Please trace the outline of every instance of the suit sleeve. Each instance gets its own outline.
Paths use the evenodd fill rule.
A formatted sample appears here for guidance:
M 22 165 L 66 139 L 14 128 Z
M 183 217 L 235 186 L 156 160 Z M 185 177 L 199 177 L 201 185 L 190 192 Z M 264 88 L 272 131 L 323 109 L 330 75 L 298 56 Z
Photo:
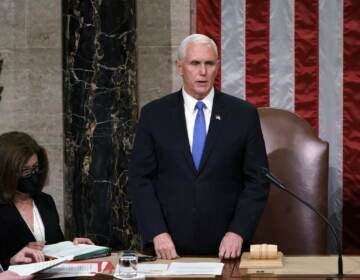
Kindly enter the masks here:
M 131 201 L 132 201 L 138 228 L 143 238 L 143 242 L 151 242 L 154 236 L 167 231 L 167 229 L 155 188 L 157 168 L 158 167 L 156 155 L 156 144 L 152 132 L 152 116 L 145 105 L 141 112 L 140 119 L 138 125 L 135 139 L 133 152 L 129 164 L 129 175 L 127 188 Z
M 10 254 L 12 254 L 12 240 L 8 241 L 8 231 L 9 231 L 7 226 L 4 222 L 2 218 L 3 213 L 1 211 L 0 213 L 0 223 L 2 227 L 0 231 L 0 265 L 2 266 L 3 270 L 7 270 L 10 264 L 10 258 L 11 258 Z
M 244 156 L 242 164 L 243 182 L 243 188 L 238 198 L 235 213 L 228 230 L 234 232 L 242 236 L 246 242 L 250 242 L 255 231 L 266 203 L 269 191 L 269 184 L 258 179 L 257 175 L 259 167 L 268 167 L 266 151 L 257 110 L 254 107 L 249 118 L 248 127 L 249 131 L 246 144 Z

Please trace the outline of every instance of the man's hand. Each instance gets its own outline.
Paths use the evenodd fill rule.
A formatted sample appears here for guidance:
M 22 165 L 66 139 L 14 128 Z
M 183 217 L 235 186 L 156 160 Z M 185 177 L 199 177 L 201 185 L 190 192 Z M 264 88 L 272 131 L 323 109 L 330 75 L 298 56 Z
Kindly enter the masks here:
M 219 251 L 219 256 L 221 259 L 225 258 L 226 259 L 235 258 L 240 256 L 242 246 L 243 242 L 243 238 L 239 235 L 235 233 L 231 232 L 227 232 L 223 238 L 220 244 Z
M 4 272 L 0 272 L 0 280 L 28 280 L 33 279 L 33 276 L 31 275 L 25 276 L 21 276 L 16 273 L 12 271 L 6 271 Z
M 24 264 L 34 262 L 40 262 L 45 260 L 44 256 L 42 252 L 38 250 L 27 247 L 25 247 L 22 249 L 10 259 L 10 264 L 14 265 L 15 264 Z
M 178 257 L 175 246 L 170 235 L 167 233 L 161 233 L 153 238 L 154 248 L 158 258 L 165 259 L 173 259 Z

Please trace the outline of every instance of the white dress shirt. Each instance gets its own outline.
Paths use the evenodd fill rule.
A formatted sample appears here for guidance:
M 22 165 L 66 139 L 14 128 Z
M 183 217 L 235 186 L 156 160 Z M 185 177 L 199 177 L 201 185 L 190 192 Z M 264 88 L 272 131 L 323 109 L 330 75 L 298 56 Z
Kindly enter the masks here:
M 32 232 L 34 237 L 36 241 L 45 241 L 45 230 L 43 222 L 37 207 L 35 203 L 33 201 L 33 225 L 34 229 Z
M 193 137 L 193 133 L 197 111 L 198 111 L 195 106 L 198 101 L 202 101 L 205 105 L 204 109 L 203 110 L 205 118 L 206 126 L 206 132 L 207 134 L 209 128 L 212 110 L 213 105 L 213 101 L 215 92 L 213 87 L 210 92 L 204 99 L 200 100 L 198 100 L 194 98 L 186 92 L 183 87 L 182 92 L 182 93 L 184 101 L 184 108 L 186 123 L 188 138 L 190 146 L 191 152 L 192 150 Z

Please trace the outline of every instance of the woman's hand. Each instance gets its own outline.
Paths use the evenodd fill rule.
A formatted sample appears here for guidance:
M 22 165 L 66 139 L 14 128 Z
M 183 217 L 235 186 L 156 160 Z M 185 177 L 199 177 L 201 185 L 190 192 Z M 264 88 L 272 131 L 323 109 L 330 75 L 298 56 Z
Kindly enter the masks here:
M 33 279 L 34 276 L 30 275 L 25 276 L 21 276 L 16 273 L 12 271 L 5 271 L 0 273 L 0 280 L 28 280 Z
M 29 242 L 27 245 L 27 247 L 37 250 L 41 251 L 44 248 L 46 241 L 37 241 L 33 242 Z
M 73 243 L 76 244 L 83 244 L 94 245 L 94 244 L 89 238 L 85 238 L 79 237 L 81 238 L 74 238 Z
M 14 265 L 15 264 L 24 264 L 34 262 L 41 262 L 45 260 L 45 258 L 42 252 L 38 250 L 27 247 L 25 247 L 22 249 L 10 259 L 10 264 Z

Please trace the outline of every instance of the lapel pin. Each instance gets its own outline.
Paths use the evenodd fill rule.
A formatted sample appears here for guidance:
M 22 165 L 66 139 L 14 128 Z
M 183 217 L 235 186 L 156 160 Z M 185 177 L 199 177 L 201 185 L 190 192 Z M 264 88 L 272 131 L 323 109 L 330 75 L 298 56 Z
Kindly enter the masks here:
M 216 120 L 221 120 L 221 119 L 220 115 L 217 115 L 215 116 Z

